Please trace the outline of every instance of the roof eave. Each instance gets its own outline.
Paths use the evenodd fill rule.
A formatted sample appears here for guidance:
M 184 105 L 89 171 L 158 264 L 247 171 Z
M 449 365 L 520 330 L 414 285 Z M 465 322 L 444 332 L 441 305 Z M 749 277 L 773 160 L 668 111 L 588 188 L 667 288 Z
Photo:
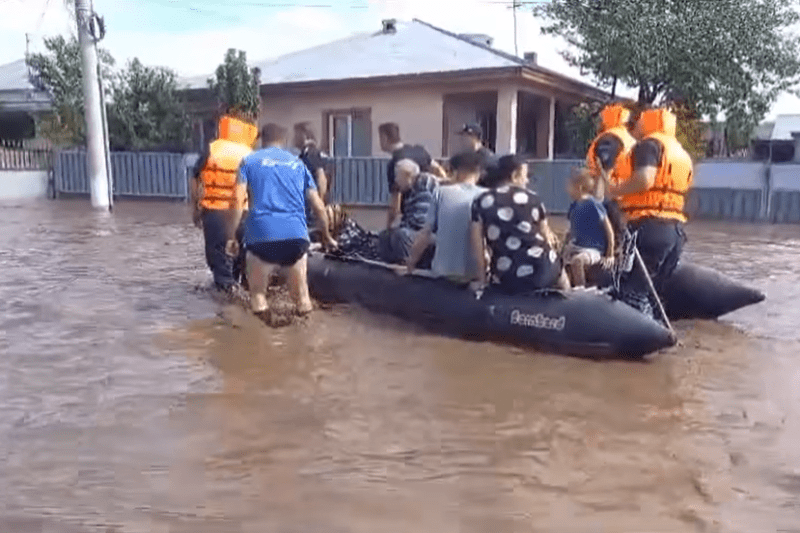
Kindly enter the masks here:
M 379 76 L 333 80 L 320 80 L 261 84 L 261 92 L 262 96 L 274 95 L 288 90 L 297 91 L 307 91 L 311 92 L 322 89 L 350 88 L 356 86 L 370 88 L 385 86 L 397 87 L 401 86 L 416 85 L 421 83 L 441 81 L 479 81 L 505 79 L 512 79 L 519 76 L 522 68 L 515 66 L 497 67 L 451 71 Z
M 555 88 L 561 91 L 568 92 L 581 97 L 601 101 L 605 101 L 611 98 L 611 94 L 596 87 L 562 75 L 554 72 L 550 72 L 533 66 L 527 66 L 522 69 L 522 74 L 523 79 Z

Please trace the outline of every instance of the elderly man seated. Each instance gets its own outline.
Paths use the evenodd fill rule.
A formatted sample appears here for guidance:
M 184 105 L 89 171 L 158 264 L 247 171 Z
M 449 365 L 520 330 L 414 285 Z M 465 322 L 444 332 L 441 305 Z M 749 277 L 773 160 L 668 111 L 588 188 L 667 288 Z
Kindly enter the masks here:
M 379 234 L 379 253 L 382 260 L 388 263 L 405 263 L 417 234 L 425 226 L 426 217 L 439 183 L 436 177 L 429 173 L 421 172 L 419 165 L 411 159 L 402 159 L 395 164 L 395 184 L 402 196 L 401 205 L 401 220 L 398 226 L 389 228 Z M 426 256 L 432 257 L 431 249 Z

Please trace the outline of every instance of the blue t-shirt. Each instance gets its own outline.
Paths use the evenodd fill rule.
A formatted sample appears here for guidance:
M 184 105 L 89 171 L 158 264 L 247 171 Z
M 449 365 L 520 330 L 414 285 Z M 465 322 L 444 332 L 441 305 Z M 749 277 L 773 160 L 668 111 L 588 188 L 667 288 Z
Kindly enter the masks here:
M 306 193 L 307 189 L 317 189 L 314 180 L 303 162 L 296 156 L 285 150 L 275 147 L 270 147 L 250 154 L 242 161 L 239 171 L 239 182 L 247 185 L 250 204 L 249 214 L 245 224 L 245 234 L 244 239 L 246 244 L 294 239 L 309 239 L 305 215 Z
M 585 199 L 574 201 L 569 208 L 568 217 L 570 221 L 570 231 L 572 240 L 576 246 L 584 248 L 594 248 L 605 254 L 607 247 L 607 238 L 604 223 L 607 216 L 606 210 L 602 203 L 595 198 L 591 197 Z

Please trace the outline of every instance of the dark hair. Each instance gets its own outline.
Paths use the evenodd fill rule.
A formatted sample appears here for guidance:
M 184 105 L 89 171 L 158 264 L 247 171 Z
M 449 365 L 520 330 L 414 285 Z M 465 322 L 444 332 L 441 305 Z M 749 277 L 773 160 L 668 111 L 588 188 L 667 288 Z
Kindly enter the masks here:
M 311 127 L 311 122 L 308 121 L 294 124 L 294 131 L 295 135 L 299 134 L 303 136 L 305 141 L 312 141 L 316 143 L 316 138 L 313 131 Z
M 399 127 L 396 123 L 390 122 L 381 124 L 378 128 L 378 131 L 380 135 L 386 138 L 388 142 L 393 143 L 397 143 L 401 142 L 400 131 Z
M 468 151 L 456 155 L 451 158 L 449 162 L 450 168 L 455 171 L 474 172 L 481 172 L 484 162 L 483 158 L 480 153 L 473 151 Z
M 268 123 L 262 128 L 261 133 L 262 143 L 267 144 L 272 144 L 286 141 L 287 135 L 287 129 L 284 127 L 274 123 Z

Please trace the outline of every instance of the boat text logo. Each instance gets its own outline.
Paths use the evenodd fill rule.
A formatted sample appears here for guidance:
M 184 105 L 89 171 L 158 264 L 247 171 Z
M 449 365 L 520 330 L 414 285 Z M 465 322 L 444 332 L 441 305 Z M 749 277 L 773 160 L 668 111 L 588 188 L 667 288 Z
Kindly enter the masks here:
M 565 317 L 563 316 L 556 318 L 548 317 L 540 313 L 533 315 L 523 314 L 518 310 L 514 310 L 511 314 L 510 321 L 512 325 L 517 325 L 542 329 L 561 331 L 565 328 Z

